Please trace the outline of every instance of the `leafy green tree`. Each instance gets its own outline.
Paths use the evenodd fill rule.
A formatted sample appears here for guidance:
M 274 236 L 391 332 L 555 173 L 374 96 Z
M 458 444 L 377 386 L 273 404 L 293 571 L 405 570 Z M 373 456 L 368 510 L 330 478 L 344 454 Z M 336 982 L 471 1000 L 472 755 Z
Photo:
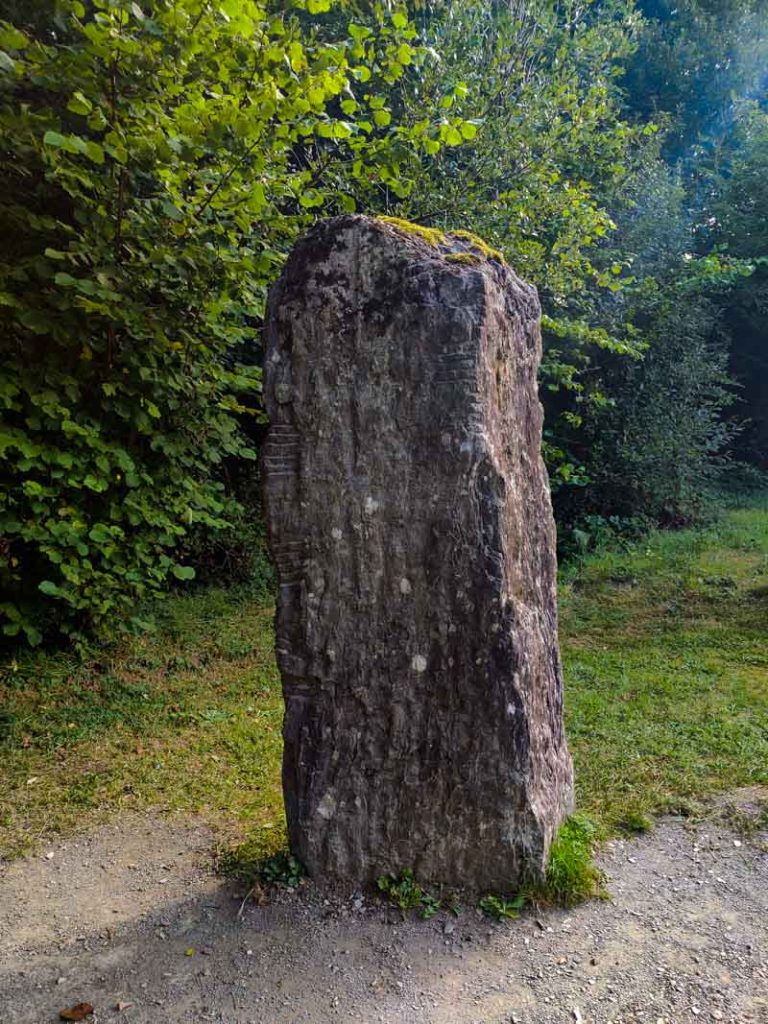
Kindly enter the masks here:
M 725 318 L 731 338 L 730 368 L 740 384 L 740 409 L 747 422 L 738 447 L 739 455 L 763 469 L 768 469 L 768 114 L 752 104 L 743 111 L 734 142 L 734 152 L 726 174 L 721 177 L 717 193 L 709 208 L 707 240 L 714 245 L 752 262 L 756 271 L 729 294 L 725 305 Z
M 411 219 L 430 224 L 469 228 L 503 251 L 516 272 L 537 285 L 544 309 L 545 351 L 542 374 L 547 412 L 546 453 L 554 485 L 581 480 L 581 473 L 565 441 L 592 407 L 603 400 L 594 372 L 594 355 L 602 350 L 636 357 L 640 350 L 635 336 L 617 321 L 611 334 L 593 315 L 592 291 L 618 292 L 626 265 L 607 255 L 606 241 L 616 227 L 608 203 L 626 177 L 635 151 L 653 137 L 654 126 L 631 126 L 620 118 L 620 76 L 641 25 L 629 0 L 591 0 L 583 4 L 541 0 L 475 5 L 446 0 L 416 17 L 425 39 L 442 57 L 404 96 L 404 109 L 419 105 L 446 117 L 446 147 L 423 170 L 417 189 L 398 207 Z
M 340 0 L 299 0 L 278 4 L 247 0 L 61 0 L 21 11 L 0 25 L 0 232 L 7 242 L 0 257 L 0 387 L 2 468 L 0 498 L 0 608 L 3 633 L 37 642 L 48 628 L 77 633 L 108 618 L 133 619 L 137 600 L 158 592 L 169 577 L 188 579 L 195 571 L 175 554 L 189 530 L 222 528 L 233 507 L 215 472 L 225 458 L 253 459 L 237 419 L 258 409 L 259 373 L 246 357 L 267 289 L 297 234 L 316 214 L 356 208 L 353 192 L 390 187 L 407 191 L 408 165 L 441 147 L 441 124 L 393 116 L 387 95 L 406 70 L 429 59 L 402 9 L 375 1 L 337 35 L 328 19 L 355 7 Z
M 642 360 L 617 362 L 602 368 L 605 389 L 611 398 L 588 423 L 584 436 L 584 464 L 590 482 L 577 499 L 580 512 L 628 522 L 638 518 L 666 526 L 681 526 L 700 519 L 722 467 L 735 427 L 721 414 L 734 403 L 733 385 L 729 376 L 727 348 L 719 328 L 719 313 L 700 277 L 702 267 L 679 268 L 662 282 L 648 276 L 627 300 L 627 310 L 648 345 Z M 578 520 L 572 509 L 569 519 Z
M 639 522 L 678 525 L 696 520 L 705 512 L 739 426 L 732 417 L 736 394 L 728 372 L 728 340 L 720 310 L 725 297 L 744 280 L 750 266 L 723 254 L 697 254 L 695 224 L 683 175 L 660 159 L 661 140 L 646 148 L 612 202 L 612 213 L 619 227 L 611 236 L 606 255 L 627 265 L 632 275 L 616 295 L 592 294 L 593 318 L 613 334 L 620 324 L 628 325 L 644 347 L 639 359 L 626 360 L 604 351 L 592 363 L 604 400 L 567 440 L 576 460 L 583 468 L 583 487 L 560 490 L 555 497 L 564 538 L 585 537 L 585 524 L 594 529 L 609 520 L 614 528 L 633 530 Z
M 646 18 L 636 53 L 628 63 L 625 84 L 626 108 L 642 122 L 655 118 L 665 123 L 664 155 L 672 162 L 683 160 L 692 174 L 698 173 L 701 163 L 721 159 L 721 151 L 728 148 L 741 99 L 764 95 L 768 76 L 768 4 L 761 0 L 639 0 L 639 8 Z

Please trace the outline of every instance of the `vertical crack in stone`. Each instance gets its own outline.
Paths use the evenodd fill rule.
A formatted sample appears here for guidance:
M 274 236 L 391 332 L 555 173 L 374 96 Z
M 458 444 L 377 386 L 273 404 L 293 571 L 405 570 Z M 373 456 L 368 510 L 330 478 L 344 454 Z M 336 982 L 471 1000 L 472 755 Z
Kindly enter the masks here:
M 472 244 L 450 234 L 434 246 L 392 224 L 361 217 L 341 217 L 318 225 L 300 241 L 270 296 L 264 386 L 271 425 L 262 460 L 269 534 L 280 582 L 276 621 L 277 653 L 285 695 L 284 789 L 291 847 L 312 872 L 365 883 L 385 871 L 411 867 L 426 879 L 483 889 L 510 890 L 525 877 L 541 877 L 554 831 L 572 804 L 572 773 L 562 722 L 562 676 L 557 645 L 554 532 L 547 480 L 540 453 L 542 417 L 535 381 L 541 351 L 537 294 L 497 258 L 450 259 Z

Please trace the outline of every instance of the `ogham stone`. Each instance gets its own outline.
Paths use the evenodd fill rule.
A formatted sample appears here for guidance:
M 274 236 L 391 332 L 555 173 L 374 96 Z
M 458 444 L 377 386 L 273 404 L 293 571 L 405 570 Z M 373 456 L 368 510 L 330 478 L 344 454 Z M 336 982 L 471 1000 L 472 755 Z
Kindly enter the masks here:
M 275 632 L 285 700 L 283 784 L 291 849 L 312 874 L 362 883 L 410 867 L 418 878 L 489 891 L 508 891 L 524 880 L 542 878 L 553 834 L 572 805 L 572 771 L 563 728 L 562 677 L 557 638 L 555 535 L 546 473 L 540 454 L 542 418 L 535 379 L 541 352 L 538 296 L 494 253 L 464 234 L 446 235 L 398 222 L 347 215 L 321 223 L 299 241 L 269 300 L 264 386 L 271 427 L 261 456 L 269 534 L 280 580 Z

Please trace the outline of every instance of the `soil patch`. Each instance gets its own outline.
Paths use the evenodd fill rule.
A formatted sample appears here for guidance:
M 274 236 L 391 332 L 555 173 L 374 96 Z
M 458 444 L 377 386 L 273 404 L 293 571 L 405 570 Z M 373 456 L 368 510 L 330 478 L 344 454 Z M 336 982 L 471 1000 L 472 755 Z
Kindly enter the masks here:
M 610 842 L 601 857 L 612 899 L 564 911 L 543 911 L 497 927 L 469 907 L 458 918 L 442 913 L 428 921 L 408 920 L 353 893 L 332 894 L 310 884 L 261 906 L 249 903 L 241 910 L 243 887 L 217 878 L 212 869 L 212 833 L 193 825 L 144 816 L 115 823 L 91 834 L 48 846 L 41 855 L 4 867 L 0 879 L 0 1006 L 12 1024 L 49 1024 L 62 1009 L 86 1001 L 96 1008 L 91 1020 L 130 1024 L 328 1024 L 579 1024 L 724 1022 L 751 1024 L 768 1023 L 768 858 L 765 833 L 744 834 L 719 821 L 692 826 L 668 819 L 642 839 Z

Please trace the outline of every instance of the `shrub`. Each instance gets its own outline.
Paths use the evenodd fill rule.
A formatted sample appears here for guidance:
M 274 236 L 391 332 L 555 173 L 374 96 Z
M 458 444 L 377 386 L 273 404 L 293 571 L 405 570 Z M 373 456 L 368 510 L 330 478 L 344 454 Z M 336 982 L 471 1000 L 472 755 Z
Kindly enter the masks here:
M 218 472 L 224 461 L 255 458 L 237 423 L 258 409 L 259 373 L 243 354 L 260 320 L 265 291 L 299 230 L 321 210 L 354 209 L 343 175 L 373 187 L 409 188 L 404 166 L 411 153 L 439 148 L 441 127 L 423 119 L 409 128 L 396 123 L 380 93 L 422 57 L 405 14 L 376 3 L 368 9 L 366 24 L 335 30 L 332 8 L 342 15 L 350 6 L 342 0 L 296 0 L 276 13 L 255 0 L 151 0 L 61 0 L 37 4 L 0 26 L 0 232 L 7 242 L 0 260 L 0 452 L 0 621 L 4 634 L 38 642 L 46 630 L 77 634 L 119 617 L 132 622 L 137 601 L 160 591 L 169 578 L 190 579 L 195 570 L 179 556 L 188 537 L 226 528 L 238 510 Z

